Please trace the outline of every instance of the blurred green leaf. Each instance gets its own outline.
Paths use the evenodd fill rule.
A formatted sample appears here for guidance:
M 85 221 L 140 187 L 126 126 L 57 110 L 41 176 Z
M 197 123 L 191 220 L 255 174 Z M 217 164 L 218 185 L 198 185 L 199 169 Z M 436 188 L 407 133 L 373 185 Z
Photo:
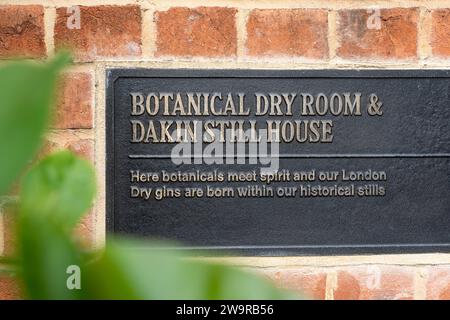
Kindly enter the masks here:
M 19 229 L 19 249 L 22 268 L 19 270 L 27 297 L 33 299 L 77 299 L 81 298 L 81 292 L 77 290 L 68 290 L 66 283 L 69 276 L 66 272 L 68 267 L 72 265 L 82 266 L 82 257 L 78 248 L 76 248 L 70 237 L 57 225 L 55 225 L 42 217 L 33 215 L 20 218 Z
M 78 158 L 68 151 L 61 151 L 45 158 L 24 177 L 21 192 L 21 214 L 45 216 L 50 221 L 59 225 L 69 231 L 77 224 L 80 218 L 92 204 L 95 193 L 95 181 L 93 167 L 86 161 Z
M 82 266 L 82 251 L 72 242 L 71 233 L 82 215 L 91 206 L 95 192 L 95 185 L 93 169 L 87 161 L 78 158 L 68 151 L 62 151 L 46 157 L 31 170 L 24 178 L 22 184 L 20 210 L 18 225 L 19 229 L 19 257 L 22 263 L 22 272 L 27 294 L 33 299 L 71 299 L 80 297 L 82 292 L 75 290 L 68 290 L 66 284 L 68 276 L 66 272 L 67 268 L 72 265 Z
M 69 62 L 69 56 L 65 54 L 60 54 L 48 64 L 40 64 L 29 62 L 16 62 L 0 68 L 0 146 L 3 153 L 0 159 L 0 195 L 6 193 L 9 187 L 38 149 L 45 129 L 47 125 L 54 94 L 54 90 L 58 71 Z
M 89 299 L 283 299 L 294 298 L 292 294 L 274 288 L 273 284 L 260 277 L 229 266 L 189 260 L 187 255 L 161 248 L 153 249 L 154 244 L 146 242 L 132 242 L 123 240 L 108 244 L 106 250 L 100 258 L 86 268 L 84 272 L 85 293 L 84 298 Z

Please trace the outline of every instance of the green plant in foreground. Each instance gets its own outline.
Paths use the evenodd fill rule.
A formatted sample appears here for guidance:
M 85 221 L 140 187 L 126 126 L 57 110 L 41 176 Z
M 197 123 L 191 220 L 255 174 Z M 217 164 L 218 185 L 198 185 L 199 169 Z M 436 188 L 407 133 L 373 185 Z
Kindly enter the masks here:
M 116 240 L 107 244 L 105 248 L 94 252 L 85 251 L 73 237 L 73 231 L 82 216 L 91 205 L 95 194 L 95 184 L 94 171 L 90 164 L 67 151 L 63 151 L 48 156 L 30 169 L 21 180 L 17 215 L 17 252 L 15 257 L 3 260 L 3 265 L 14 270 L 22 282 L 26 297 L 34 299 L 272 299 L 289 298 L 293 296 L 274 288 L 272 284 L 256 276 L 228 266 L 190 260 L 188 255 L 155 248 L 155 243 L 142 241 Z M 58 73 L 69 61 L 69 56 L 62 54 L 45 64 L 18 62 L 0 68 L 0 149 L 2 153 L 0 160 L 0 195 L 5 194 L 38 151 L 51 114 L 51 107 Z M 80 270 L 79 283 L 70 276 L 70 269 Z

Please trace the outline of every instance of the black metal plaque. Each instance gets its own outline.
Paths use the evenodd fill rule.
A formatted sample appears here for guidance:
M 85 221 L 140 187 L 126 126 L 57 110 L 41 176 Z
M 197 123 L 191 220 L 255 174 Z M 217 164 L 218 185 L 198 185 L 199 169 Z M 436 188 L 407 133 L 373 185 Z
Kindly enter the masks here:
M 424 70 L 319 70 L 298 71 L 238 70 L 180 70 L 114 69 L 107 71 L 106 148 L 106 187 L 107 225 L 109 232 L 173 240 L 187 248 L 228 254 L 263 255 L 434 252 L 448 252 L 450 248 L 450 71 Z M 242 144 L 220 151 L 219 145 L 234 142 Z

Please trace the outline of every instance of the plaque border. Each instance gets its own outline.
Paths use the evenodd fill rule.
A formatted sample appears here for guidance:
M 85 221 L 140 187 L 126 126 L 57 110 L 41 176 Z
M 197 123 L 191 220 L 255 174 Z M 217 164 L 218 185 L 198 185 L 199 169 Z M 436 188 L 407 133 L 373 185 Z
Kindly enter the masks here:
M 107 242 L 114 234 L 114 191 L 115 161 L 114 128 L 114 89 L 116 81 L 121 78 L 276 78 L 321 78 L 325 79 L 342 78 L 381 79 L 397 78 L 402 79 L 415 78 L 446 78 L 450 79 L 450 70 L 434 69 L 300 69 L 296 70 L 276 69 L 203 69 L 181 68 L 177 69 L 167 68 L 113 68 L 106 68 L 105 75 L 106 79 L 105 86 L 105 131 L 106 135 L 105 162 L 105 196 L 106 238 Z M 268 246 L 199 246 L 167 247 L 163 248 L 178 251 L 186 251 L 199 256 L 259 256 L 263 257 L 292 256 L 328 256 L 374 254 L 378 255 L 383 254 L 441 253 L 450 253 L 450 243 L 412 243 L 410 244 L 375 244 L 353 245 L 302 245 Z M 449 153 L 430 155 L 426 157 L 450 158 Z M 133 249 L 148 249 L 146 248 L 129 248 Z

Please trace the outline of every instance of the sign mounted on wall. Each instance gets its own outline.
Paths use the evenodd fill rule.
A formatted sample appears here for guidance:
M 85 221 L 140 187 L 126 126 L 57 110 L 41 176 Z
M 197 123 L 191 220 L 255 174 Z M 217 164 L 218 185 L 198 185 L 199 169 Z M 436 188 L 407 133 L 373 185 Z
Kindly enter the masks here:
M 107 225 L 110 232 L 174 240 L 189 249 L 213 250 L 222 253 L 256 255 L 328 254 L 450 251 L 450 71 L 352 71 L 177 70 L 113 69 L 107 72 L 107 167 Z

